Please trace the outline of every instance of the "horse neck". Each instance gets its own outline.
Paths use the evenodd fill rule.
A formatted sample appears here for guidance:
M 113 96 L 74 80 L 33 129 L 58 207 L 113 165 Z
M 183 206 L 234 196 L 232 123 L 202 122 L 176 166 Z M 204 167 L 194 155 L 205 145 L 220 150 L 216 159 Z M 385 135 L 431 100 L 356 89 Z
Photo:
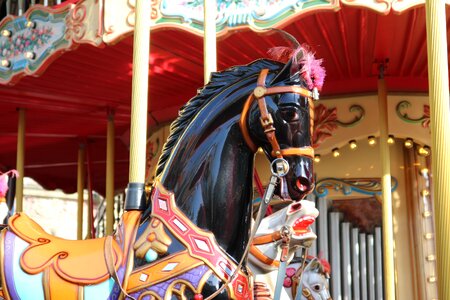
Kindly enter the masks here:
M 164 187 L 174 193 L 176 204 L 192 222 L 201 228 L 212 232 L 219 244 L 224 250 L 238 261 L 242 257 L 244 249 L 248 239 L 251 216 L 253 154 L 246 145 L 243 138 L 238 124 L 241 110 L 245 99 L 224 105 L 208 105 L 199 112 L 192 123 L 188 126 L 173 151 L 170 159 L 167 163 L 160 178 Z

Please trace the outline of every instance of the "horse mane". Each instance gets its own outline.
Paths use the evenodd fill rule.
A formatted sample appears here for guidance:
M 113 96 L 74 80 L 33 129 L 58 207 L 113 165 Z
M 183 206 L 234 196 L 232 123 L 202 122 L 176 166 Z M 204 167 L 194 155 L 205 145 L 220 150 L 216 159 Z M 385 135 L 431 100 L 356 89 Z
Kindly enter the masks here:
M 239 81 L 252 75 L 257 74 L 263 69 L 268 69 L 272 71 L 280 68 L 281 64 L 275 61 L 264 59 L 259 59 L 247 65 L 235 66 L 229 68 L 223 71 L 212 73 L 210 81 L 202 88 L 198 90 L 197 95 L 192 98 L 180 108 L 178 116 L 173 122 L 170 127 L 170 133 L 162 150 L 158 163 L 155 176 L 158 177 L 162 172 L 176 143 L 192 120 L 195 115 L 214 98 L 214 96 L 223 90 Z

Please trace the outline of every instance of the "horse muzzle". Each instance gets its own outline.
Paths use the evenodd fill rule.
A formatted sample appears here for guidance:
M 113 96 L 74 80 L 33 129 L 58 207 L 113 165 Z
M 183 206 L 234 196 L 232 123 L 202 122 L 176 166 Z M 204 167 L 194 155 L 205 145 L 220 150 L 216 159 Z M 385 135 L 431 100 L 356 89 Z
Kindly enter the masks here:
M 313 166 L 312 159 L 305 157 L 290 157 L 286 158 L 290 166 L 290 170 L 286 176 L 281 178 L 281 182 L 277 191 L 277 193 L 282 199 L 287 200 L 300 201 L 314 189 Z

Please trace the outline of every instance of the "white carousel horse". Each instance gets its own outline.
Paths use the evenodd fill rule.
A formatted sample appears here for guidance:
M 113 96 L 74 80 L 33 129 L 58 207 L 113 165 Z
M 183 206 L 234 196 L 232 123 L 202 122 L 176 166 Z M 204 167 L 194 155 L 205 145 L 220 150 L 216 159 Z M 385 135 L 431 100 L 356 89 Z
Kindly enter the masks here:
M 318 212 L 313 202 L 307 200 L 303 200 L 298 203 L 293 203 L 265 218 L 261 222 L 249 253 L 249 265 L 254 274 L 255 280 L 255 299 L 260 300 L 273 299 L 280 263 L 281 252 L 279 247 L 282 236 L 281 232 L 283 228 L 291 229 L 290 240 L 288 246 L 288 253 L 286 259 L 288 266 L 285 277 L 280 299 L 294 299 L 296 291 L 297 281 L 302 275 L 302 289 L 303 299 L 311 300 L 314 299 L 330 299 L 328 291 L 327 273 L 324 271 L 329 269 L 325 268 L 318 259 L 312 259 L 308 258 L 305 270 L 301 273 L 301 264 L 297 262 L 291 263 L 296 250 L 300 247 L 309 247 L 312 241 L 317 238 L 314 232 L 311 231 L 309 227 L 315 220 L 318 215 Z M 292 287 L 295 280 L 294 289 Z
M 328 262 L 322 259 L 315 257 L 308 257 L 305 263 L 305 266 L 302 270 L 302 261 L 291 261 L 286 271 L 286 275 L 283 286 L 288 298 L 285 299 L 296 299 L 296 295 L 298 288 L 298 282 L 301 281 L 302 285 L 302 297 L 299 299 L 306 300 L 331 300 L 329 289 L 328 279 L 330 276 L 330 266 Z

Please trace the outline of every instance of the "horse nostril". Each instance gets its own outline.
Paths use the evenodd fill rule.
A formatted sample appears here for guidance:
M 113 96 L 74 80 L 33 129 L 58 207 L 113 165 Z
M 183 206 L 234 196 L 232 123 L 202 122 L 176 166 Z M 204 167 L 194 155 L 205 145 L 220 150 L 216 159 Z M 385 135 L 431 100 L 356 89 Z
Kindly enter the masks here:
M 297 179 L 296 184 L 296 185 L 299 190 L 299 191 L 304 192 L 308 191 L 310 187 L 310 182 L 307 178 L 301 177 Z
M 290 212 L 294 212 L 300 209 L 301 209 L 302 206 L 301 203 L 296 203 L 292 205 L 291 204 Z

